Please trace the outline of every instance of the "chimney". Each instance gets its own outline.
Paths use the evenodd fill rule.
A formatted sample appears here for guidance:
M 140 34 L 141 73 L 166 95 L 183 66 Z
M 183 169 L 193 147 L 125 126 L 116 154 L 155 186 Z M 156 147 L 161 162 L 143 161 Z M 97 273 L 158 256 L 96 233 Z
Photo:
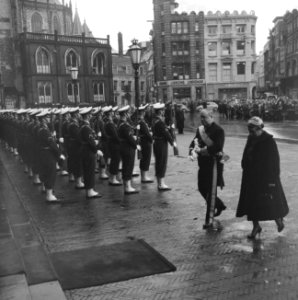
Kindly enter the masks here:
M 123 39 L 122 34 L 120 31 L 118 34 L 118 52 L 119 52 L 118 54 L 122 56 L 123 54 Z

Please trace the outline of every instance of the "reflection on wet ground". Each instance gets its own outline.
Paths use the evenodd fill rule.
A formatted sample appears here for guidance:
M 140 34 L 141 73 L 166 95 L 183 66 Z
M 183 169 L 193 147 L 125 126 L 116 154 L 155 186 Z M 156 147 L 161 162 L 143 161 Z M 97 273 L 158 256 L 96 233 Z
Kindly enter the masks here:
M 262 235 L 253 242 L 246 238 L 253 226 L 243 218 L 238 220 L 235 215 L 239 194 L 241 178 L 240 162 L 246 140 L 227 135 L 225 150 L 232 158 L 225 166 L 225 188 L 217 192 L 228 207 L 219 218 L 223 227 L 222 231 L 205 232 L 202 228 L 205 211 L 205 204 L 197 190 L 197 163 L 188 160 L 188 146 L 194 134 L 187 131 L 184 135 L 176 135 L 181 157 L 175 157 L 169 148 L 169 161 L 166 178 L 166 183 L 173 188 L 170 192 L 158 193 L 156 183 L 144 185 L 140 183 L 140 177 L 133 177 L 133 185 L 140 190 L 140 194 L 124 196 L 122 187 L 110 187 L 106 181 L 97 180 L 96 188 L 104 197 L 94 200 L 86 200 L 84 191 L 75 190 L 66 177 L 58 177 L 55 192 L 63 201 L 61 205 L 47 205 L 39 187 L 34 187 L 22 170 L 23 166 L 10 154 L 0 150 L 0 156 L 20 195 L 22 200 L 47 248 L 51 252 L 82 248 L 114 243 L 133 238 L 142 238 L 163 255 L 177 267 L 177 272 L 156 275 L 108 285 L 65 292 L 69 300 L 94 299 L 240 299 L 297 299 L 298 295 L 297 283 L 298 279 L 298 238 L 297 227 L 298 205 L 296 200 L 298 192 L 298 179 L 297 144 L 278 143 L 281 160 L 281 176 L 291 213 L 285 219 L 286 229 L 278 235 L 275 222 L 262 222 Z M 246 123 L 238 124 L 228 123 L 230 127 L 245 135 Z M 154 178 L 154 157 L 150 169 L 150 175 Z M 276 129 L 276 124 L 264 124 L 268 128 Z M 284 126 L 291 129 L 295 126 Z

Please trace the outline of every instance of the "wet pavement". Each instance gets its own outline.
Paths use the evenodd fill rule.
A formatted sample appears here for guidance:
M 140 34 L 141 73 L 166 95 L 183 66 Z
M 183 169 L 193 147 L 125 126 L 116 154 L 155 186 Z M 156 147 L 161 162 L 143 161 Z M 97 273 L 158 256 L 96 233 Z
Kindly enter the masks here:
M 205 204 L 198 192 L 196 184 L 197 164 L 187 158 L 189 144 L 194 134 L 190 132 L 177 136 L 180 157 L 174 157 L 172 149 L 168 149 L 170 154 L 166 182 L 173 189 L 168 192 L 158 193 L 156 184 L 140 184 L 140 177 L 134 177 L 132 184 L 141 191 L 136 195 L 124 196 L 123 187 L 111 187 L 104 181 L 97 180 L 96 189 L 104 195 L 101 199 L 86 200 L 84 191 L 75 190 L 73 184 L 68 183 L 67 177 L 58 177 L 55 192 L 63 203 L 56 205 L 47 205 L 39 187 L 33 186 L 31 181 L 23 171 L 23 167 L 13 155 L 0 148 L 0 158 L 7 175 L 3 173 L 0 179 L 2 194 L 12 188 L 2 183 L 6 175 L 11 180 L 35 230 L 39 240 L 49 252 L 86 248 L 120 242 L 133 238 L 143 239 L 163 255 L 177 267 L 177 271 L 83 289 L 64 291 L 66 298 L 70 300 L 93 299 L 282 299 L 298 299 L 298 238 L 297 227 L 298 205 L 296 198 L 298 190 L 298 165 L 297 152 L 298 144 L 278 142 L 281 160 L 281 177 L 291 213 L 285 218 L 286 229 L 281 233 L 277 233 L 275 222 L 262 222 L 263 229 L 260 239 L 251 242 L 245 237 L 251 230 L 251 224 L 243 218 L 235 218 L 241 179 L 240 161 L 246 140 L 240 137 L 246 136 L 246 124 L 223 124 L 227 131 L 225 151 L 232 158 L 225 166 L 225 188 L 218 193 L 228 207 L 219 218 L 223 226 L 222 232 L 207 232 L 202 229 L 205 213 Z M 278 136 L 279 128 L 265 124 L 269 131 L 273 129 Z M 154 158 L 149 173 L 154 176 Z

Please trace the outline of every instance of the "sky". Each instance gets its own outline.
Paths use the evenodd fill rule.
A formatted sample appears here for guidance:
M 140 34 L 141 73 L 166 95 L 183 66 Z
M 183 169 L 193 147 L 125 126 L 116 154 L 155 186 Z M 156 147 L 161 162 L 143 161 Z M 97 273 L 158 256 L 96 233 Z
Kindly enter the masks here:
M 118 51 L 118 33 L 121 32 L 123 36 L 124 49 L 128 49 L 132 39 L 136 38 L 139 41 L 146 41 L 151 39 L 149 33 L 152 27 L 153 13 L 153 0 L 72 0 L 73 6 L 77 6 L 80 18 L 82 23 L 86 19 L 87 24 L 92 32 L 94 37 L 101 38 L 105 38 L 109 35 L 112 48 Z M 210 11 L 214 12 L 219 11 L 223 12 L 227 10 L 230 12 L 237 10 L 241 13 L 244 9 L 247 13 L 254 11 L 257 17 L 256 30 L 256 47 L 257 53 L 262 51 L 269 35 L 269 30 L 273 28 L 273 21 L 275 17 L 284 15 L 288 11 L 292 12 L 293 9 L 298 9 L 298 4 L 297 0 L 287 0 L 270 2 L 259 0 L 240 1 L 238 0 L 211 0 L 207 1 L 189 0 L 175 0 L 179 5 L 176 12 L 185 12 L 189 13 L 193 11 L 197 12 L 202 11 L 206 13 Z

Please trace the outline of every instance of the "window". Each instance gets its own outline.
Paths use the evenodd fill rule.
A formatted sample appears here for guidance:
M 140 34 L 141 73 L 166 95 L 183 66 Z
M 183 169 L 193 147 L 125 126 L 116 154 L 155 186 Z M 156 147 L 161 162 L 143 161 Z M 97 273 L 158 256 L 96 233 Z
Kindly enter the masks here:
M 243 55 L 245 52 L 245 41 L 239 40 L 236 42 L 237 55 Z
M 166 66 L 162 66 L 162 76 L 163 80 L 167 80 L 166 70 Z
M 200 77 L 200 73 L 201 69 L 200 71 L 201 67 L 200 69 L 200 64 L 197 64 L 196 67 L 196 78 L 199 79 Z
M 174 34 L 187 34 L 189 31 L 189 23 L 187 22 L 172 22 L 171 25 L 171 33 Z
M 222 44 L 222 55 L 230 55 L 231 53 L 231 42 L 229 41 L 223 41 Z
M 255 25 L 251 25 L 251 34 L 254 35 L 255 35 Z
M 174 56 L 178 55 L 179 56 L 185 56 L 189 55 L 189 42 L 173 42 L 172 45 L 172 55 Z
M 37 73 L 48 74 L 50 73 L 50 64 L 48 51 L 43 48 L 39 48 L 37 51 L 36 56 L 36 61 Z
M 232 26 L 230 25 L 223 25 L 222 28 L 222 33 L 224 34 L 228 34 L 232 32 Z
M 121 91 L 125 91 L 125 81 L 121 81 Z
M 255 72 L 255 62 L 252 62 L 251 67 L 251 74 L 254 74 Z
M 115 80 L 113 82 L 113 87 L 114 91 L 117 91 L 118 87 L 118 82 L 119 81 Z
M 208 42 L 208 55 L 211 56 L 216 56 L 217 54 L 217 43 L 215 42 Z
M 296 60 L 293 60 L 292 67 L 292 76 L 296 75 Z
M 251 41 L 251 51 L 254 55 L 255 51 L 255 41 Z
M 72 50 L 71 50 L 67 53 L 66 58 L 66 67 L 68 71 L 72 68 L 74 67 L 78 67 L 78 61 L 76 53 Z
M 68 83 L 67 86 L 67 91 L 68 101 L 73 103 L 77 102 L 78 104 L 80 101 L 79 88 L 79 84 L 77 83 Z
M 92 66 L 93 73 L 98 74 L 104 74 L 104 55 L 102 53 L 98 53 L 93 59 Z
M 188 63 L 176 63 L 172 65 L 172 72 L 173 72 L 172 76 L 174 80 L 176 80 L 189 79 L 190 73 L 190 64 Z
M 215 35 L 217 32 L 217 26 L 208 26 L 208 34 L 211 35 Z
M 195 31 L 196 33 L 199 32 L 199 22 L 195 22 Z
M 141 81 L 140 90 L 143 91 L 145 90 L 145 82 L 143 81 Z
M 31 28 L 32 32 L 37 33 L 42 33 L 43 22 L 42 17 L 39 13 L 35 12 L 32 16 L 31 21 Z
M 222 77 L 223 81 L 231 81 L 232 77 L 232 72 L 231 63 L 223 63 L 222 70 Z
M 215 63 L 210 63 L 208 64 L 209 80 L 211 82 L 216 82 L 217 80 L 217 64 Z
M 93 85 L 93 89 L 94 101 L 97 102 L 105 102 L 104 84 L 105 83 L 99 82 L 94 82 Z
M 131 92 L 132 90 L 132 81 L 128 81 L 127 88 L 127 92 Z
M 246 26 L 241 24 L 242 25 L 236 25 L 236 32 L 239 33 L 245 33 Z
M 162 56 L 163 56 L 167 55 L 165 53 L 165 45 L 166 44 L 162 43 Z
M 52 83 L 50 82 L 38 82 L 38 94 L 39 104 L 43 104 L 52 103 Z
M 56 30 L 58 34 L 61 34 L 61 29 L 60 22 L 57 16 L 54 16 L 53 19 L 53 30 L 54 34 Z
M 199 55 L 200 51 L 200 42 L 198 41 L 196 41 L 195 52 L 196 55 Z
M 237 75 L 245 75 L 245 66 L 246 66 L 245 62 L 238 62 L 237 65 Z

